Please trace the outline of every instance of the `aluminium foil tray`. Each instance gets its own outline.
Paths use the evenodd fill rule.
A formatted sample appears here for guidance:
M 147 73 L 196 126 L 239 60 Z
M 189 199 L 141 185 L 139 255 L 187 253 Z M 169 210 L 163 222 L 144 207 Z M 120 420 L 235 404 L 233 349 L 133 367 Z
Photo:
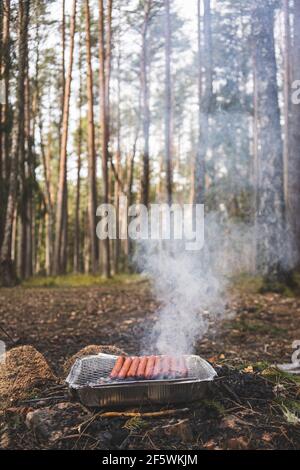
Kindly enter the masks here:
M 66 381 L 72 394 L 76 396 L 84 405 L 92 407 L 105 407 L 112 406 L 116 407 L 139 406 L 144 406 L 154 404 L 158 404 L 162 405 L 191 402 L 203 398 L 207 392 L 210 384 L 217 374 L 210 364 L 199 356 L 187 355 L 185 357 L 188 370 L 188 376 L 183 379 L 132 380 L 112 380 L 108 377 L 118 356 L 103 354 L 98 354 L 77 359 L 71 369 Z

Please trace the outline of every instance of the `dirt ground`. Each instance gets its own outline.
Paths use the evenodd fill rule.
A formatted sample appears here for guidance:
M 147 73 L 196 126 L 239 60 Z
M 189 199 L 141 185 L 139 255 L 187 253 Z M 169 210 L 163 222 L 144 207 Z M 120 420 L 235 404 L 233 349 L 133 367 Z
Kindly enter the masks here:
M 271 293 L 260 294 L 235 288 L 228 303 L 225 317 L 218 329 L 198 342 L 196 352 L 214 364 L 219 376 L 206 399 L 193 403 L 187 403 L 178 408 L 170 405 L 167 410 L 157 408 L 130 410 L 131 415 L 108 416 L 102 413 L 112 410 L 90 410 L 70 398 L 63 381 L 66 376 L 62 365 L 71 356 L 87 345 L 113 345 L 130 354 L 138 354 L 151 325 L 155 321 L 157 304 L 153 298 L 148 283 L 142 280 L 118 284 L 107 284 L 91 287 L 63 288 L 28 288 L 0 289 L 0 326 L 11 336 L 11 340 L 0 330 L 0 338 L 11 348 L 16 345 L 32 345 L 43 355 L 58 378 L 57 383 L 40 389 L 22 401 L 13 401 L 0 410 L 0 448 L 45 449 L 261 449 L 300 449 L 300 379 L 280 373 L 271 365 L 291 361 L 293 340 L 300 340 L 300 297 Z M 43 427 L 36 418 L 42 417 Z M 163 412 L 160 416 L 153 414 L 158 411 Z

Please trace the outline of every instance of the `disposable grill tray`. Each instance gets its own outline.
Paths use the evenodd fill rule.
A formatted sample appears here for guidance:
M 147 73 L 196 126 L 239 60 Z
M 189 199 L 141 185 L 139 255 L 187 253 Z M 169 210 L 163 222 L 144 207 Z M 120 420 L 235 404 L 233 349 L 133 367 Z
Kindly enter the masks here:
M 114 380 L 110 379 L 109 375 L 115 363 L 117 356 L 102 354 L 87 356 L 76 360 L 66 380 L 70 389 L 85 405 L 95 407 L 118 406 L 127 406 L 146 405 L 152 403 L 157 403 L 162 404 L 187 402 L 202 398 L 206 392 L 209 384 L 215 377 L 216 373 L 212 366 L 199 356 L 189 355 L 185 356 L 186 363 L 188 371 L 188 376 L 183 379 L 132 380 Z

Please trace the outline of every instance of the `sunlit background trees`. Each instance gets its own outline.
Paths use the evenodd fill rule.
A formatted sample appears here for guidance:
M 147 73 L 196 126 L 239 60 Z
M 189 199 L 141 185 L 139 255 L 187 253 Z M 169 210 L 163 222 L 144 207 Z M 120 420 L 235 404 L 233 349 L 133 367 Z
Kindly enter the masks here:
M 126 240 L 100 242 L 96 236 L 96 207 L 103 202 L 113 202 L 119 212 L 120 196 L 126 195 L 130 202 L 192 202 L 205 203 L 207 211 L 215 211 L 226 220 L 240 220 L 255 227 L 253 245 L 253 270 L 275 277 L 287 269 L 287 264 L 277 256 L 283 242 L 290 245 L 295 262 L 300 244 L 300 105 L 291 101 L 293 83 L 300 78 L 300 1 L 181 0 L 56 0 L 2 0 L 1 5 L 1 36 L 0 177 L 1 199 L 0 214 L 1 282 L 7 286 L 36 274 L 60 274 L 70 272 L 89 272 L 108 276 L 131 268 L 132 245 Z

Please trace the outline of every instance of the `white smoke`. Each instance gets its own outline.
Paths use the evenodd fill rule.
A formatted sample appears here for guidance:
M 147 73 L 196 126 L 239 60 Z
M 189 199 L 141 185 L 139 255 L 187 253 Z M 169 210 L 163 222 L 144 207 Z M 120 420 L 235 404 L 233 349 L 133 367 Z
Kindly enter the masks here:
M 228 298 L 227 290 L 230 276 L 238 272 L 249 271 L 253 261 L 251 257 L 253 234 L 252 230 L 243 224 L 235 225 L 223 224 L 216 215 L 212 214 L 205 218 L 205 239 L 204 248 L 199 251 L 186 251 L 184 241 L 163 241 L 158 242 L 146 240 L 140 243 L 137 250 L 136 259 L 139 269 L 151 279 L 155 295 L 160 304 L 157 314 L 157 320 L 144 340 L 143 347 L 143 353 L 153 350 L 161 354 L 184 354 L 193 352 L 196 342 L 206 334 L 210 328 L 216 328 L 219 322 L 225 315 Z

